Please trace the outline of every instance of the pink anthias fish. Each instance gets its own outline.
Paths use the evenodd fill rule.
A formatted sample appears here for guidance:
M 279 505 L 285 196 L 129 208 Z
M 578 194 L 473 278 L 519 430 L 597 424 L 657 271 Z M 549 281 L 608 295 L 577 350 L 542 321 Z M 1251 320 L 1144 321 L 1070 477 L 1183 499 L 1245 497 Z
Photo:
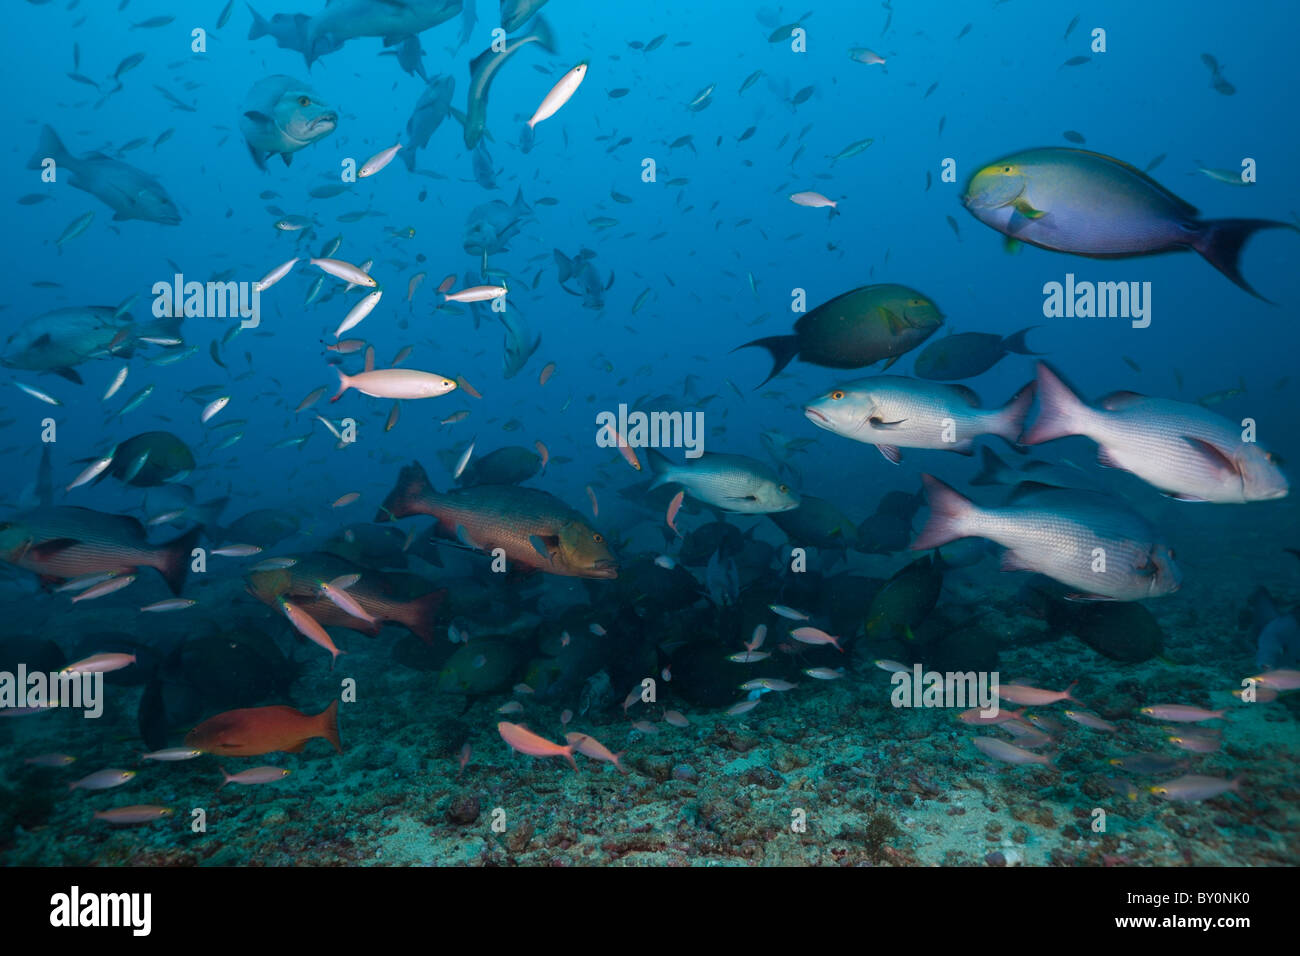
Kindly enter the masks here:
M 577 767 L 572 755 L 575 749 L 572 745 L 562 746 L 554 743 L 534 733 L 523 726 L 502 721 L 497 724 L 498 731 L 504 741 L 515 751 L 536 757 L 551 757 L 562 756 L 569 762 L 576 772 Z
M 1229 791 L 1240 793 L 1241 777 L 1231 780 L 1216 777 L 1196 775 L 1186 775 L 1149 788 L 1150 792 L 1167 800 L 1192 802 L 1211 799 Z
M 219 768 L 223 776 L 223 782 L 217 789 L 221 789 L 228 784 L 254 785 L 268 783 L 281 780 L 292 772 L 288 769 L 271 766 L 263 766 L 249 769 L 232 775 L 223 768 Z
M 790 194 L 790 200 L 797 205 L 812 208 L 837 208 L 837 202 L 815 191 L 802 191 Z
M 789 634 L 798 642 L 814 645 L 823 645 L 828 644 L 836 648 L 840 653 L 844 653 L 844 649 L 840 645 L 838 637 L 830 635 L 821 629 L 807 626 L 793 629 Z
M 566 733 L 566 741 L 573 750 L 591 759 L 599 760 L 612 763 L 620 773 L 629 773 L 621 764 L 620 759 L 624 752 L 614 753 L 590 735 L 576 732 Z
M 1052 761 L 1045 755 L 1033 753 L 1026 749 L 996 738 L 984 737 L 978 737 L 971 740 L 975 747 L 987 756 L 1003 762 L 1015 764 L 1025 764 L 1034 763 L 1052 767 Z
M 1044 705 L 1065 700 L 1074 700 L 1069 691 L 1075 686 L 1076 681 L 1063 691 L 1054 691 L 1017 684 L 1000 684 L 997 691 L 999 699 L 1009 701 L 1013 703 L 1034 706 Z
M 1222 719 L 1225 715 L 1225 710 L 1211 710 L 1189 705 L 1165 704 L 1142 707 L 1139 712 L 1144 715 L 1159 720 L 1166 720 L 1176 722 L 1198 722 L 1216 719 Z

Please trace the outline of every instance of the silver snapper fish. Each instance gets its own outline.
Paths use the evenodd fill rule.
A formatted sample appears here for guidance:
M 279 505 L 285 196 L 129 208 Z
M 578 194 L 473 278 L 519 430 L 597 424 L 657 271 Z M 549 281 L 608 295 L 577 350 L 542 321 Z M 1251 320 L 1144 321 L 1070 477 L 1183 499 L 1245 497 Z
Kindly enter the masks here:
M 451 102 L 456 84 L 452 76 L 440 74 L 432 78 L 425 87 L 415 105 L 406 125 L 407 134 L 403 149 L 398 155 L 410 170 L 414 170 L 417 151 L 427 146 L 430 139 L 441 124 L 452 111 Z
M 650 490 L 666 484 L 679 484 L 690 496 L 701 502 L 729 512 L 759 514 L 791 510 L 799 506 L 801 498 L 764 463 L 744 456 L 723 454 L 707 454 L 684 465 L 675 465 L 657 450 L 648 448 L 646 452 L 650 468 L 655 476 L 650 486 Z
M 346 41 L 362 37 L 381 37 L 386 46 L 392 46 L 457 16 L 461 12 L 462 0 L 329 0 L 323 10 L 316 16 L 277 14 L 269 22 L 249 6 L 255 20 L 249 32 L 249 40 L 270 34 L 280 47 L 301 52 L 309 68 L 316 59 L 341 48 Z
M 532 335 L 517 311 L 509 311 L 500 314 L 500 319 L 505 328 L 503 372 L 505 378 L 511 378 L 523 369 L 529 359 L 536 351 L 540 345 L 541 337 Z
M 53 159 L 59 173 L 70 175 L 69 184 L 94 196 L 114 210 L 113 221 L 136 219 L 168 225 L 177 225 L 182 221 L 178 209 L 158 180 L 146 172 L 119 160 L 113 159 L 100 152 L 92 152 L 79 157 L 73 156 L 66 148 L 55 131 L 48 125 L 42 127 L 36 150 L 27 163 L 27 169 L 42 169 L 45 159 Z
M 508 204 L 501 200 L 495 200 L 474 208 L 467 219 L 463 245 L 466 252 L 476 256 L 491 255 L 507 251 L 507 243 L 519 232 L 522 222 L 532 216 L 532 210 L 525 202 L 520 188 L 513 203 Z
M 1032 445 L 1071 435 L 1082 435 L 1099 444 L 1098 462 L 1104 466 L 1126 470 L 1178 500 L 1235 503 L 1283 498 L 1290 487 L 1274 456 L 1255 443 L 1242 441 L 1241 427 L 1201 406 L 1166 399 L 1150 398 L 1126 391 L 1104 397 L 1097 408 L 1084 403 L 1046 363 L 1038 363 L 1039 416 L 1019 441 Z
M 1005 157 L 975 172 L 961 198 L 967 209 L 982 222 L 1009 237 L 1051 250 L 1098 258 L 1116 258 L 1192 249 L 1246 292 L 1262 299 L 1239 272 L 1239 255 L 1249 237 L 1263 228 L 1297 228 L 1286 222 L 1257 219 L 1200 220 L 1198 210 L 1131 165 L 1105 155 L 1081 149 L 1050 147 L 1028 150 Z
M 525 25 L 545 4 L 548 0 L 500 0 L 500 25 L 507 33 L 511 33 Z
M 529 43 L 537 42 L 546 52 L 555 53 L 554 37 L 545 18 L 538 16 L 532 32 L 524 36 L 510 39 L 499 52 L 490 47 L 477 56 L 470 64 L 470 80 L 464 124 L 464 142 L 467 149 L 472 150 L 485 133 L 488 96 L 491 84 L 505 63 L 519 50 Z
M 922 475 L 930 509 L 929 520 L 911 546 L 912 550 L 930 550 L 964 537 L 982 537 L 1007 549 L 1002 558 L 1003 571 L 1025 570 L 1043 574 L 1075 590 L 1068 598 L 1083 601 L 1131 601 L 1171 594 L 1181 585 L 1181 574 L 1171 550 L 1147 521 L 1112 498 L 1096 493 L 1022 484 L 1008 506 L 984 509 L 929 474 Z
M 900 447 L 945 450 L 971 455 L 974 437 L 986 434 L 998 435 L 1013 443 L 1019 435 L 1033 399 L 1033 382 L 1024 387 L 1001 409 L 981 409 L 979 397 L 966 386 L 938 383 L 899 376 L 873 376 L 840 386 L 804 408 L 806 417 L 819 427 L 846 438 L 875 445 L 886 459 L 896 464 L 901 461 Z
M 337 126 L 338 114 L 305 83 L 284 75 L 273 75 L 260 80 L 250 89 L 242 104 L 239 125 L 253 160 L 259 169 L 266 170 L 266 158 L 279 154 L 286 166 L 290 166 L 293 153 L 329 135 Z
M 55 310 L 29 320 L 10 336 L 0 357 L 0 364 L 12 368 L 55 373 L 77 384 L 83 384 L 73 367 L 91 359 L 110 358 L 129 358 L 144 338 L 174 339 L 180 337 L 181 317 L 173 317 L 136 325 L 129 314 L 117 315 L 118 309 L 111 306 L 84 306 Z

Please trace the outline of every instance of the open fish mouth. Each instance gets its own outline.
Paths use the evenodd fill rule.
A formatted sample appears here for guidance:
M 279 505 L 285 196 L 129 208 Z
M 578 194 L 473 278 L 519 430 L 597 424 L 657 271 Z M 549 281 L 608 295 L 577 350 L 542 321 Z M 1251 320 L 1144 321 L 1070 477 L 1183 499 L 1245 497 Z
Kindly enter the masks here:
M 600 578 L 613 579 L 617 577 L 618 567 L 617 561 L 609 559 L 603 559 L 594 563 L 590 571 L 590 576 Z

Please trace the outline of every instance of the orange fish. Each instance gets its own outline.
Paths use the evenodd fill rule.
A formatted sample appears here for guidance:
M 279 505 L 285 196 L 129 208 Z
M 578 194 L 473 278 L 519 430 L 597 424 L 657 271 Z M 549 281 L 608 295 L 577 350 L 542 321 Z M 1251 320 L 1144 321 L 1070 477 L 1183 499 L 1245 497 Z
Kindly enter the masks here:
M 683 490 L 677 493 L 671 501 L 668 507 L 666 515 L 666 523 L 674 532 L 679 537 L 683 536 L 678 530 L 675 523 L 676 517 L 682 505 L 684 499 L 685 491 Z
M 310 716 L 288 706 L 270 706 L 232 710 L 216 715 L 201 723 L 187 734 L 184 744 L 210 753 L 225 756 L 255 756 L 278 751 L 297 753 L 303 750 L 308 740 L 318 737 L 326 738 L 338 753 L 342 753 L 337 718 L 339 701 L 335 699 L 322 713 Z
M 539 385 L 544 386 L 549 380 L 556 370 L 556 363 L 550 362 L 543 367 L 539 376 Z
M 576 764 L 572 756 L 574 749 L 572 744 L 564 746 L 554 743 L 530 731 L 524 726 L 503 721 L 498 723 L 497 728 L 504 741 L 514 750 L 534 757 L 547 757 L 562 756 L 577 770 Z

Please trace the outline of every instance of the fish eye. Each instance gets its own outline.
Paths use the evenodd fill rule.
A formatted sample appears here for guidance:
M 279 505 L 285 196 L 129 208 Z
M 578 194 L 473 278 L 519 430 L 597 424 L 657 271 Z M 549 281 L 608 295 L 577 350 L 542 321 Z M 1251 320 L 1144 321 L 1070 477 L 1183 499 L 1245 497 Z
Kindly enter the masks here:
M 593 541 L 597 543 L 603 543 L 605 538 L 599 533 L 593 533 Z
M 830 393 L 830 397 L 833 401 L 837 401 L 843 399 L 845 395 L 844 391 L 840 390 L 835 390 Z
M 778 486 L 779 493 L 785 494 L 789 492 L 788 485 L 782 484 Z
M 298 105 L 302 107 L 306 107 L 311 105 L 311 101 L 309 97 L 303 95 L 298 98 Z
M 1009 174 L 1013 171 L 1013 167 L 1008 165 L 1003 167 L 1002 170 L 1003 173 Z

